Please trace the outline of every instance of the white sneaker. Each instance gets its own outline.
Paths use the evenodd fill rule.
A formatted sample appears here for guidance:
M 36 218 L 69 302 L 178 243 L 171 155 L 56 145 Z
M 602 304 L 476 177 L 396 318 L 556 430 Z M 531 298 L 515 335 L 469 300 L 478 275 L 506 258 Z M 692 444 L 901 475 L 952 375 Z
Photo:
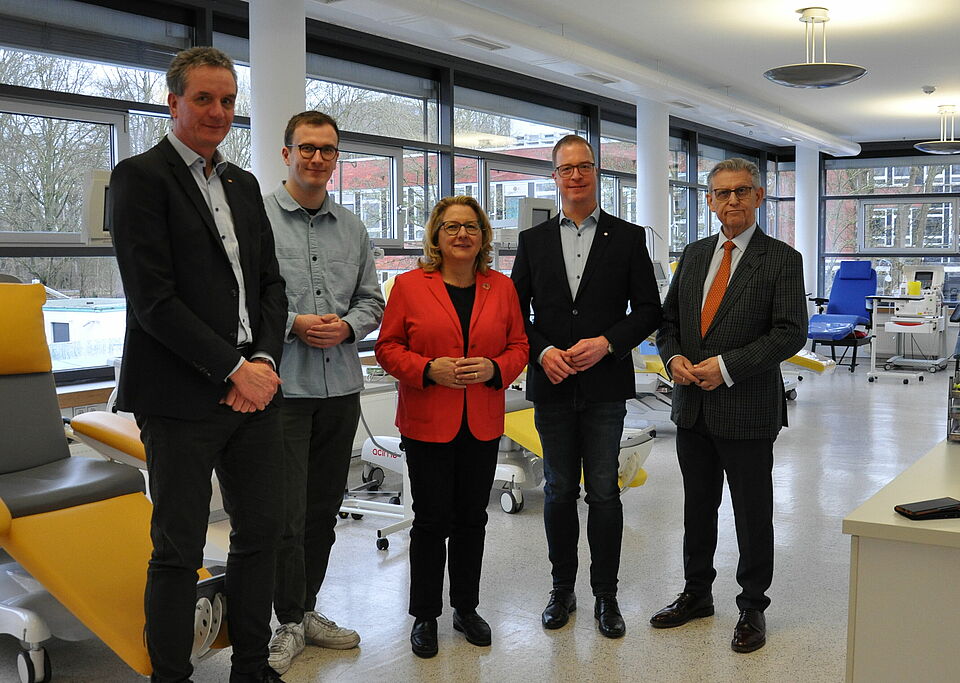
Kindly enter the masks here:
M 350 649 L 356 647 L 360 641 L 360 636 L 356 631 L 338 626 L 335 622 L 327 618 L 321 613 L 314 611 L 304 612 L 303 627 L 304 636 L 307 642 L 322 647 L 334 649 Z
M 291 665 L 293 659 L 304 650 L 304 632 L 303 625 L 290 622 L 279 626 L 269 644 L 268 665 L 279 674 L 285 673 Z

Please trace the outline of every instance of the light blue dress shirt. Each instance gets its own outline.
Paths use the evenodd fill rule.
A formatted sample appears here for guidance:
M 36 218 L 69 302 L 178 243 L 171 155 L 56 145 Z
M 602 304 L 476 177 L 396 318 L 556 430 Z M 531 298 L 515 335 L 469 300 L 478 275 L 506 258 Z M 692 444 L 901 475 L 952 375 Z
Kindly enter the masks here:
M 324 398 L 358 393 L 363 388 L 363 373 L 355 343 L 378 327 L 384 310 L 384 301 L 377 276 L 371 242 L 365 227 L 359 218 L 327 196 L 319 211 L 312 216 L 297 203 L 282 183 L 271 193 L 264 196 L 264 205 L 273 229 L 280 271 L 286 283 L 288 306 L 284 353 L 280 370 L 285 398 Z M 308 347 L 291 330 L 297 315 L 308 314 L 322 315 L 334 313 L 350 325 L 354 338 L 327 349 Z

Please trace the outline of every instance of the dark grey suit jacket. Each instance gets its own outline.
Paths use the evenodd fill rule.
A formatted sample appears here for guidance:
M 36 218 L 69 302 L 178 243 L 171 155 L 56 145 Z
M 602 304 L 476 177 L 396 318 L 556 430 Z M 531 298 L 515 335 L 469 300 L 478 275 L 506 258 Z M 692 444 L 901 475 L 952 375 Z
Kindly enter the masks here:
M 172 145 L 165 139 L 147 152 L 120 162 L 112 172 L 110 188 L 114 246 L 127 300 L 127 327 L 117 401 L 117 408 L 137 413 L 199 420 L 214 411 L 227 390 L 226 378 L 242 357 L 237 348 L 238 312 L 238 285 L 212 215 L 191 173 Z M 260 188 L 253 175 L 229 163 L 221 178 L 231 210 L 239 247 L 248 311 L 253 332 L 252 351 L 263 351 L 280 363 L 287 310 L 284 284 L 276 261 L 272 230 L 263 207 Z
M 658 351 L 665 364 L 678 353 L 695 363 L 720 354 L 734 385 L 722 385 L 711 392 L 694 386 L 675 385 L 673 392 L 672 420 L 680 427 L 692 428 L 702 410 L 708 430 L 717 438 L 738 439 L 775 438 L 781 427 L 786 425 L 786 407 L 779 364 L 804 347 L 807 330 L 807 308 L 804 288 L 801 255 L 788 245 L 763 233 L 758 226 L 734 272 L 719 308 L 705 336 L 700 336 L 700 316 L 705 278 L 720 235 L 714 235 L 691 244 L 684 250 L 664 304 L 664 319 L 657 337 Z
M 631 350 L 659 326 L 661 314 L 657 285 L 641 228 L 601 211 L 595 235 L 575 300 L 571 295 L 566 273 L 560 238 L 558 216 L 521 233 L 512 275 L 518 294 L 530 347 L 526 395 L 533 402 L 557 402 L 570 399 L 576 392 L 588 401 L 603 402 L 624 400 L 636 396 Z M 581 339 L 604 335 L 614 348 L 614 355 L 608 355 L 588 370 L 569 377 L 556 386 L 550 382 L 538 361 L 540 355 L 549 345 L 565 350 Z

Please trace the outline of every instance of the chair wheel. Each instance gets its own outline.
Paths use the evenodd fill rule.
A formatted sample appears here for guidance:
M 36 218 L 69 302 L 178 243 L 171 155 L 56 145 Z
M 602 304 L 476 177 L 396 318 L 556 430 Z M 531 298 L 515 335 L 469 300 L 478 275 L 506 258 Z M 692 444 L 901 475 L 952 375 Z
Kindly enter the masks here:
M 349 515 L 348 513 L 344 512 L 338 512 L 338 517 L 341 519 L 347 519 Z
M 909 384 L 909 379 L 904 379 L 903 382 L 904 386 L 905 385 Z
M 922 382 L 924 381 L 924 377 L 923 375 L 919 375 L 918 377 L 918 381 Z
M 17 656 L 17 667 L 19 676 L 21 683 L 48 683 L 52 677 L 52 672 L 49 655 L 45 649 L 41 648 L 37 650 L 27 650 L 21 649 Z
M 500 500 L 500 504 L 503 511 L 509 514 L 514 514 L 519 512 L 523 509 L 524 501 L 521 489 L 516 489 L 512 490 L 506 490 L 501 493 Z
M 363 518 L 362 514 L 355 513 L 351 513 L 351 517 L 355 520 L 359 520 Z
M 389 499 L 388 503 L 395 505 L 401 505 L 402 503 L 401 498 L 398 496 L 394 496 Z
M 873 383 L 875 380 L 875 378 L 871 376 L 872 377 L 868 377 L 868 382 Z
M 381 537 L 376 540 L 376 546 L 378 550 L 387 550 L 389 546 L 389 540 L 385 537 Z

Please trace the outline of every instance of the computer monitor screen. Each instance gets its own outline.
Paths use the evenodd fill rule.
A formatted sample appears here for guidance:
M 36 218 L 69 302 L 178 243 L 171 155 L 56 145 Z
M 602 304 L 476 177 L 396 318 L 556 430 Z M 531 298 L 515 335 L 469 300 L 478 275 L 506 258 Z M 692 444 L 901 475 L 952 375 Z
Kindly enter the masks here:
M 532 218 L 532 225 L 537 225 L 550 219 L 551 215 L 551 211 L 548 209 L 538 208 L 534 208 L 531 210 Z
M 667 276 L 662 263 L 658 261 L 654 261 L 652 262 L 655 278 L 658 282 L 667 280 Z
M 927 289 L 932 287 L 934 275 L 932 271 L 923 271 L 917 270 L 914 275 L 914 279 L 920 282 L 923 289 Z

